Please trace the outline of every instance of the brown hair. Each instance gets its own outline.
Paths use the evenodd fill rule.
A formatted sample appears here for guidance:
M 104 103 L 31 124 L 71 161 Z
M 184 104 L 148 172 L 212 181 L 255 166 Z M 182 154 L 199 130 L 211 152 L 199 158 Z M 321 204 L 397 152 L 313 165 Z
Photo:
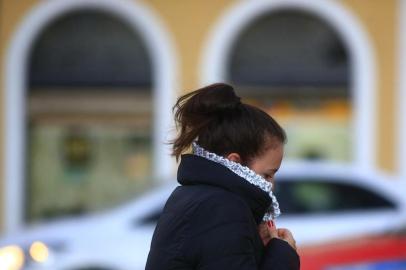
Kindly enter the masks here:
M 179 98 L 173 108 L 175 115 L 176 126 L 180 132 L 177 137 L 173 141 L 173 150 L 172 154 L 178 159 L 181 154 L 190 147 L 193 141 L 196 139 L 198 144 L 207 150 L 222 156 L 235 152 L 239 154 L 243 164 L 247 164 L 254 158 L 261 154 L 266 148 L 268 142 L 271 138 L 275 142 L 286 143 L 286 135 L 284 131 L 276 121 L 266 113 L 258 108 L 241 102 L 239 97 L 236 95 L 232 86 L 222 83 L 217 83 L 202 88 L 184 95 Z

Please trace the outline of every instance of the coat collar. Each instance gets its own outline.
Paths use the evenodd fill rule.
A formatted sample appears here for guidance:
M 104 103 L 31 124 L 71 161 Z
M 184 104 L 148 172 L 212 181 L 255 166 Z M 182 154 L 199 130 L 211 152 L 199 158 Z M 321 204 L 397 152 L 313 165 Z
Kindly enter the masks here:
M 190 154 L 181 155 L 181 161 L 178 170 L 178 182 L 183 185 L 196 185 L 203 184 L 215 186 L 222 188 L 240 196 L 249 206 L 258 225 L 261 221 L 266 211 L 272 203 L 272 199 L 269 197 L 268 193 L 253 185 L 227 168 L 222 165 L 202 157 Z

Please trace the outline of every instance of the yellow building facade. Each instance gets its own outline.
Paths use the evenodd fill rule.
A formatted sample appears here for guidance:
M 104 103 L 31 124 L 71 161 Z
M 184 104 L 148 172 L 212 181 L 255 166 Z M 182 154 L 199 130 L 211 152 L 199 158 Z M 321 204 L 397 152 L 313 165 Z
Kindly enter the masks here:
M 168 126 L 171 120 L 170 107 L 178 95 L 213 81 L 223 80 L 224 62 L 231 44 L 239 31 L 262 14 L 284 9 L 305 11 L 328 22 L 342 37 L 351 56 L 353 77 L 349 87 L 353 98 L 352 102 L 355 128 L 354 151 L 354 162 L 362 168 L 373 168 L 397 175 L 402 175 L 403 148 L 401 139 L 403 126 L 401 113 L 402 81 L 402 50 L 402 36 L 406 29 L 402 30 L 402 14 L 406 16 L 406 6 L 402 0 L 375 1 L 357 0 L 329 1 L 321 0 L 308 1 L 302 0 L 236 1 L 223 0 L 209 1 L 200 0 L 190 1 L 179 0 L 173 1 L 154 0 L 146 1 L 105 0 L 97 1 L 90 0 L 22 1 L 2 0 L 0 11 L 1 60 L 2 64 L 0 94 L 1 109 L 0 116 L 0 148 L 2 152 L 0 159 L 1 186 L 0 215 L 1 232 L 10 231 L 24 224 L 22 213 L 26 203 L 24 192 L 24 183 L 24 144 L 18 142 L 25 139 L 21 126 L 26 110 L 18 106 L 25 106 L 24 71 L 30 49 L 38 34 L 57 17 L 74 10 L 93 9 L 113 14 L 139 31 L 154 56 L 152 61 L 155 68 L 153 90 L 160 98 L 154 105 L 162 109 L 156 115 L 157 126 Z M 170 177 L 175 172 L 175 163 L 167 155 L 167 149 L 157 146 L 153 150 L 159 156 L 152 167 L 161 169 L 156 177 Z M 165 130 L 161 129 L 157 141 L 165 137 Z

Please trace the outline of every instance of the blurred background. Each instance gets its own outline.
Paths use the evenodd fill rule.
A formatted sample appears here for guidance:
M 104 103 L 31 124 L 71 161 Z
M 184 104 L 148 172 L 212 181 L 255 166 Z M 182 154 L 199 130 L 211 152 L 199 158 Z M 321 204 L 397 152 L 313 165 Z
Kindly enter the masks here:
M 246 1 L 212 0 L 139 1 L 131 0 L 0 0 L 0 43 L 2 66 L 0 77 L 0 150 L 0 270 L 23 269 L 143 269 L 154 227 L 167 197 L 176 185 L 176 164 L 166 143 L 174 134 L 171 107 L 178 96 L 213 82 L 228 82 L 235 86 L 237 93 L 247 102 L 260 107 L 270 114 L 286 129 L 288 136 L 284 165 L 276 193 L 281 202 L 282 215 L 280 224 L 291 229 L 298 239 L 304 269 L 406 269 L 406 151 L 406 108 L 406 0 L 258 0 Z M 320 235 L 314 239 L 316 227 Z

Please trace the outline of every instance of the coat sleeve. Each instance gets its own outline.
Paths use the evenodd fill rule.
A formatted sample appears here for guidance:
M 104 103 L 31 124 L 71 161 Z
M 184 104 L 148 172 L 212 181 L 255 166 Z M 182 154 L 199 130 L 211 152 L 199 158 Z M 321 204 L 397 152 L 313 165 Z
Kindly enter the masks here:
M 299 270 L 299 258 L 295 251 L 285 241 L 278 239 L 273 240 L 265 247 L 265 251 L 261 262 L 256 261 L 255 250 L 250 217 L 245 217 L 241 213 L 241 208 L 236 205 L 226 205 L 228 204 L 214 205 L 210 203 L 200 208 L 191 228 L 192 232 L 187 245 L 185 245 L 186 252 L 192 260 L 196 270 L 218 270 L 222 269 L 235 270 Z
M 285 241 L 277 238 L 272 238 L 268 244 L 265 248 L 265 251 L 260 265 L 260 269 L 267 269 L 296 270 L 300 270 L 300 260 L 299 256 L 295 250 Z

